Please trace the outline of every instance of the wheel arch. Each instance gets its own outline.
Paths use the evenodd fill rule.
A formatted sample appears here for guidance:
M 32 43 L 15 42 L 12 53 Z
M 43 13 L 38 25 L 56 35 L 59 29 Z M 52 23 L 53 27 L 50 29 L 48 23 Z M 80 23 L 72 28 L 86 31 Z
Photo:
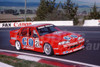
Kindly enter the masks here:
M 45 54 L 44 50 L 44 46 L 45 44 L 49 44 L 51 48 L 51 54 L 49 56 L 54 54 L 54 52 L 53 48 L 51 44 L 47 42 L 46 41 L 43 45 L 43 51 Z
M 16 41 L 19 41 L 22 49 L 23 49 L 21 42 L 18 40 L 15 40 L 15 42 L 16 44 Z M 15 46 L 15 45 L 14 44 L 14 46 Z
M 22 46 L 19 40 L 16 40 L 15 42 L 15 46 L 16 48 L 16 42 L 19 42 L 20 46 L 20 49 L 15 48 L 18 49 L 16 50 L 21 50 L 22 48 Z
M 15 40 L 15 44 L 16 42 L 17 41 L 21 42 L 19 40 Z M 21 44 L 21 43 L 20 42 L 20 44 Z
M 45 42 L 43 45 L 43 53 L 44 51 L 44 46 L 46 43 L 50 45 L 51 45 L 51 46 L 54 52 L 53 45 L 49 44 L 51 43 Z

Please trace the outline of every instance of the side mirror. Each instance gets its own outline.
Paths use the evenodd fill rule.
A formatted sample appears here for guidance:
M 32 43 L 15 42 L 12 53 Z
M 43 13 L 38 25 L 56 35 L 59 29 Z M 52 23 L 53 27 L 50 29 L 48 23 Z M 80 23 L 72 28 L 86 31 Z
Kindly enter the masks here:
M 33 34 L 33 37 L 36 38 L 39 36 L 37 34 Z

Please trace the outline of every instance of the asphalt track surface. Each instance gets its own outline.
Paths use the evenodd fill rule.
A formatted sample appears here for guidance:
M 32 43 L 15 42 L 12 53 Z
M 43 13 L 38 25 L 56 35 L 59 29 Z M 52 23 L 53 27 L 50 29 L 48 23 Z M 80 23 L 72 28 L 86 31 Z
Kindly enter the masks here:
M 62 27 L 58 27 L 62 30 L 70 31 L 81 34 L 82 36 L 83 34 L 83 36 L 86 40 L 85 45 L 86 47 L 82 50 L 69 54 L 58 56 L 56 55 L 50 56 L 53 57 L 64 59 L 76 61 L 90 64 L 99 65 L 100 67 L 100 27 L 68 27 L 60 26 Z M 3 28 L 1 29 L 0 30 L 0 49 L 2 49 L 16 51 L 16 49 L 10 45 L 9 41 L 10 37 L 9 34 L 10 36 L 9 32 L 10 30 L 19 29 L 17 28 Z M 40 55 L 45 55 L 45 54 L 37 52 L 26 50 L 21 50 L 21 52 L 30 53 Z

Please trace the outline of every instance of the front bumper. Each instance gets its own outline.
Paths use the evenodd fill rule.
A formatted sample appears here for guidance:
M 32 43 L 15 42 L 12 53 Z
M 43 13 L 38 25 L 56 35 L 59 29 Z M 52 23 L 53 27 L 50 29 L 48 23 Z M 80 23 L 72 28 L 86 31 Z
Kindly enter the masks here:
M 75 45 L 71 45 L 70 43 L 69 47 L 68 44 L 62 45 L 57 48 L 54 48 L 54 54 L 57 55 L 62 55 L 74 52 L 80 50 L 84 48 L 84 42 L 86 41 L 82 40 L 81 41 L 72 43 L 73 44 Z

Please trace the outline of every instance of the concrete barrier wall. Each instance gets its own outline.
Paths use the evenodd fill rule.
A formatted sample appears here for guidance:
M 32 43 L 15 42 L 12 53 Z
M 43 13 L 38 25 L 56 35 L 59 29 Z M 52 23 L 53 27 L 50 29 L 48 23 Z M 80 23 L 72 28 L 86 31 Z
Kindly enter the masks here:
M 73 21 L 35 21 L 33 22 L 16 22 L 4 23 L 0 23 L 0 28 L 4 28 L 15 27 L 22 27 L 35 24 L 38 24 L 43 23 L 41 24 L 48 23 L 53 24 L 57 26 L 73 26 Z
M 100 26 L 100 20 L 85 20 L 83 27 L 84 26 Z

